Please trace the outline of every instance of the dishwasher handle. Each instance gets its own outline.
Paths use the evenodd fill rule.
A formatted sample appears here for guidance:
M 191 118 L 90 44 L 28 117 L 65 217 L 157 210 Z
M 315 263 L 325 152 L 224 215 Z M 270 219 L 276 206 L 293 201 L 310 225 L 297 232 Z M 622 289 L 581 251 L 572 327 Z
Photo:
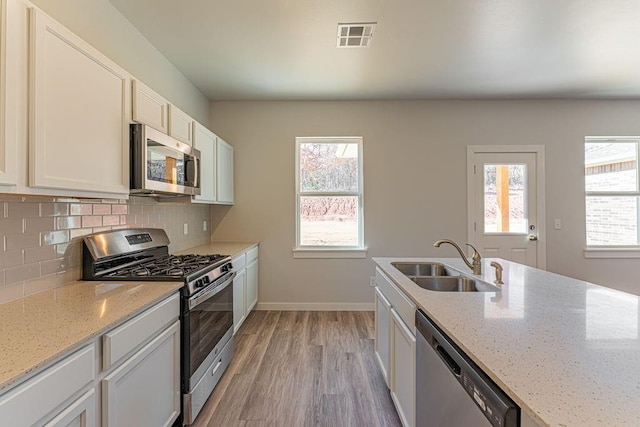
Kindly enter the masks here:
M 461 375 L 461 369 L 460 365 L 455 362 L 455 361 L 439 343 L 434 338 L 434 344 L 432 344 L 433 347 L 442 360 L 443 360 L 450 370 L 458 379 Z

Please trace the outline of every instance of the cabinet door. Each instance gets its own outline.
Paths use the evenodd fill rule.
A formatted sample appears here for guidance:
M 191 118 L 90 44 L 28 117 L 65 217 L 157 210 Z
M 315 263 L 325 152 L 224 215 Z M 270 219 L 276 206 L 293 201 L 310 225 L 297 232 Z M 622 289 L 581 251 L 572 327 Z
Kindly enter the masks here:
M 188 115 L 173 105 L 169 105 L 169 135 L 179 140 L 188 144 L 193 145 L 193 134 L 194 120 Z
M 95 389 L 91 389 L 69 406 L 52 420 L 44 425 L 44 427 L 91 427 L 96 426 L 96 402 Z
M 389 386 L 389 380 L 390 350 L 390 336 L 391 314 L 391 305 L 377 286 L 375 289 L 375 353 L 387 386 Z
M 145 427 L 170 426 L 180 413 L 180 351 L 179 322 L 176 321 L 147 345 L 123 363 L 104 379 L 102 383 L 102 426 L 130 426 Z
M 136 122 L 145 124 L 154 128 L 168 135 L 168 101 L 139 81 L 134 79 L 132 82 L 132 103 L 133 107 L 132 112 L 132 119 Z
M 234 187 L 233 183 L 234 175 L 234 168 L 233 164 L 234 160 L 234 154 L 233 147 L 218 137 L 217 144 L 217 199 L 220 204 L 233 204 L 234 200 L 234 194 L 233 196 Z
M 405 427 L 415 427 L 415 346 L 416 340 L 413 334 L 393 307 L 391 310 L 392 324 L 392 334 L 391 375 L 390 386 L 391 396 L 402 422 Z
M 16 49 L 20 39 L 17 33 L 19 29 L 18 22 L 20 18 L 16 2 L 7 0 L 0 0 L 0 184 L 11 185 L 17 184 L 17 147 L 18 141 L 16 122 L 19 106 L 17 91 L 20 86 L 18 72 L 18 65 L 19 57 Z
M 246 277 L 244 268 L 237 272 L 233 282 L 233 312 L 234 334 L 238 330 L 246 317 L 245 290 Z
M 31 46 L 29 156 L 29 182 L 31 186 L 37 187 L 112 193 L 128 198 L 129 191 L 129 153 L 130 93 L 130 77 L 125 71 L 54 20 L 37 9 L 31 9 Z
M 217 138 L 215 134 L 202 125 L 196 122 L 195 124 L 194 145 L 201 152 L 200 165 L 200 180 L 201 194 L 193 197 L 193 201 L 205 203 L 216 203 L 216 140 Z
M 257 303 L 258 299 L 258 262 L 257 260 L 250 264 L 246 268 L 246 305 L 246 310 L 247 314 L 254 308 Z

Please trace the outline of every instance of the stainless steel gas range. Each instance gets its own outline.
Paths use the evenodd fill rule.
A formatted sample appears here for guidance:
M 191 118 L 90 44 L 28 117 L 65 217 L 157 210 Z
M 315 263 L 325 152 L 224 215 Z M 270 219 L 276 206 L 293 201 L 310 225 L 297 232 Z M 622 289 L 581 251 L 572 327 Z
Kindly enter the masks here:
M 183 422 L 188 425 L 194 421 L 228 365 L 233 353 L 233 280 L 235 276 L 229 255 L 171 255 L 168 250 L 169 240 L 163 229 L 142 228 L 108 231 L 89 235 L 84 238 L 83 253 L 83 280 L 104 280 L 185 281 L 181 293 L 181 370 L 183 401 Z

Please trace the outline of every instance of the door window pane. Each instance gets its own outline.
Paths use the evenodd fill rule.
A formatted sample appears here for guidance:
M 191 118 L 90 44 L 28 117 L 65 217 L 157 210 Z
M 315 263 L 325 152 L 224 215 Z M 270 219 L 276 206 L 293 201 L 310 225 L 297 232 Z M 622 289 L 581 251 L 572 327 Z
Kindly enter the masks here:
M 358 228 L 358 196 L 307 197 L 300 197 L 300 244 L 306 246 L 354 246 L 359 244 Z
M 638 147 L 636 142 L 589 142 L 585 144 L 585 181 L 586 191 L 602 191 L 606 192 L 617 191 L 637 191 L 637 159 L 636 159 Z
M 299 157 L 300 165 L 300 192 L 342 192 L 349 191 L 358 192 L 358 143 L 301 143 Z
M 638 223 L 637 219 L 639 198 L 634 196 L 586 196 L 586 219 L 587 245 L 623 246 L 634 245 L 638 245 Z
M 484 233 L 527 233 L 527 219 L 525 215 L 526 209 L 526 164 L 492 165 L 485 164 L 484 169 Z

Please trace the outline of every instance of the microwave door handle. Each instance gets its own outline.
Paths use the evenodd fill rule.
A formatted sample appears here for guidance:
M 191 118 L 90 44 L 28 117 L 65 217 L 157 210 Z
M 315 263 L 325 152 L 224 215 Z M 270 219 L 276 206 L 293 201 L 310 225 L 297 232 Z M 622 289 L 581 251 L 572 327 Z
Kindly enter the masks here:
M 194 156 L 194 169 L 195 173 L 194 182 L 194 187 L 196 187 L 196 189 L 199 185 L 199 163 L 200 161 L 197 156 Z
M 211 290 L 193 297 L 188 300 L 188 305 L 190 310 L 192 309 L 201 303 L 211 298 L 223 290 L 232 283 L 236 275 L 235 271 L 230 274 L 228 279 L 222 284 L 217 286 Z

